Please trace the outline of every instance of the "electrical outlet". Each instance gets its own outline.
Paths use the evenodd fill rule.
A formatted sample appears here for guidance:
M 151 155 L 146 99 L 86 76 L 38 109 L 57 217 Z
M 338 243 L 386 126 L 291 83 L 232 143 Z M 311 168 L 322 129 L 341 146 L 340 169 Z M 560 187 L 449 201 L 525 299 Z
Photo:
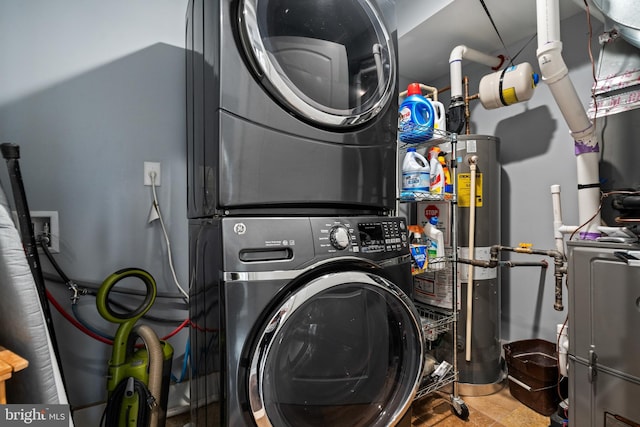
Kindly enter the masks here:
M 152 181 L 151 174 L 155 172 L 154 182 L 156 186 L 160 186 L 161 182 L 161 171 L 160 162 L 150 162 L 144 161 L 144 186 L 152 186 Z
M 31 211 L 30 213 L 34 236 L 38 245 L 38 249 L 41 250 L 39 242 L 44 235 L 49 238 L 48 248 L 51 253 L 60 253 L 59 242 L 59 230 L 58 211 Z

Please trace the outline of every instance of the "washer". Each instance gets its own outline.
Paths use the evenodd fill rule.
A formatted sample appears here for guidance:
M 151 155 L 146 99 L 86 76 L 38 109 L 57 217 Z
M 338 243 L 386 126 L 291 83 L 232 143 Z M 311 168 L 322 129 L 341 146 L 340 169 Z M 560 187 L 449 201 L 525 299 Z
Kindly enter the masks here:
M 420 319 L 411 301 L 411 282 L 405 218 L 383 217 L 306 217 L 284 218 L 225 217 L 191 223 L 191 286 L 190 297 L 192 377 L 191 382 L 191 422 L 196 426 L 328 426 L 343 425 L 368 427 L 395 425 L 408 411 L 421 379 L 423 355 L 423 336 Z
M 294 208 L 297 215 L 387 214 L 396 207 L 396 139 L 398 102 L 395 0 L 190 0 L 186 17 L 186 53 L 188 169 L 188 218 L 199 218 L 216 215 L 288 214 Z

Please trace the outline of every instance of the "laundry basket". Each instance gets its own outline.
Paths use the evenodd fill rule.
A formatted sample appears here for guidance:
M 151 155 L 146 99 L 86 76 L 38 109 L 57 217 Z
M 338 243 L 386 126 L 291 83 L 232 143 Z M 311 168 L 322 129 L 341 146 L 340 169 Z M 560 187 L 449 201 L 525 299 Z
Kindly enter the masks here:
M 560 401 L 557 389 L 559 378 L 557 353 L 554 343 L 539 339 L 530 339 L 508 343 L 503 345 L 508 372 L 509 388 L 511 395 L 528 407 L 541 414 L 547 416 L 555 412 Z

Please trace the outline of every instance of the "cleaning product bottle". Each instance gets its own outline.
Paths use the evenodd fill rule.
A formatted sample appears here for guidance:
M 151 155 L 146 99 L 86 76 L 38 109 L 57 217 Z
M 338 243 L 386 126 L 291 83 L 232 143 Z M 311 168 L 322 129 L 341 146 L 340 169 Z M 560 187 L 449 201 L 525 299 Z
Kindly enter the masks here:
M 437 129 L 441 131 L 446 131 L 446 110 L 443 103 L 438 101 L 431 101 L 434 108 L 434 129 Z
M 442 164 L 439 159 L 439 153 L 440 155 L 439 147 L 436 152 L 435 147 L 430 153 L 430 193 L 437 195 L 443 195 L 445 188 L 445 178 L 444 169 Z
M 427 253 L 428 247 L 425 243 L 425 240 L 423 235 L 424 231 L 423 227 L 416 225 L 411 225 L 408 227 L 410 234 L 411 267 L 412 275 L 416 275 L 425 271 L 427 267 Z
M 435 145 L 430 148 L 427 154 L 427 159 L 430 163 L 434 156 L 437 157 L 441 150 L 439 146 Z
M 453 187 L 451 179 L 451 175 L 448 167 L 446 163 L 446 154 L 441 152 L 437 156 L 439 162 L 442 166 L 443 171 L 444 175 L 444 193 L 449 194 L 453 193 Z
M 438 220 L 438 216 L 432 216 L 424 226 L 424 232 L 429 240 L 427 252 L 427 262 L 430 270 L 440 270 L 445 267 L 444 256 L 445 256 L 444 249 L 444 235 L 442 231 L 437 228 Z
M 407 89 L 407 96 L 402 102 L 399 109 L 399 137 L 402 142 L 409 143 L 416 143 L 423 142 L 430 139 L 433 135 L 434 120 L 435 120 L 434 108 L 430 100 L 421 95 L 420 83 L 410 83 Z
M 403 161 L 402 170 L 402 187 L 403 191 L 416 192 L 429 192 L 430 188 L 430 172 L 429 163 L 426 158 L 416 151 L 416 147 L 409 147 Z

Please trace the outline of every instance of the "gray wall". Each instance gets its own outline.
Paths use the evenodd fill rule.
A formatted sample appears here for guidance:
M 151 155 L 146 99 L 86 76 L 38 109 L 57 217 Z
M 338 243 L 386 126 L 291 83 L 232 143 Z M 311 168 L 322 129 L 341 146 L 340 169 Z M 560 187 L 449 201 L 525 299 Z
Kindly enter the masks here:
M 578 225 L 576 163 L 573 144 L 568 128 L 547 86 L 542 82 L 529 101 L 494 110 L 485 110 L 478 100 L 471 101 L 471 133 L 497 136 L 501 141 L 500 145 L 502 209 L 501 245 L 516 246 L 521 242 L 531 243 L 536 249 L 555 249 L 553 229 L 553 215 L 550 188 L 552 184 L 560 184 L 564 224 Z M 553 260 L 546 257 L 551 266 L 545 275 L 541 275 L 539 269 L 527 268 L 502 269 L 502 339 L 508 341 L 532 338 L 541 338 L 555 342 L 556 324 L 563 322 L 567 313 L 566 288 L 564 298 L 565 312 L 557 312 L 553 309 L 554 293 Z M 592 71 L 588 53 L 588 29 L 584 13 L 580 13 L 561 22 L 561 37 L 563 44 L 563 57 L 569 70 L 569 75 L 584 106 L 589 105 L 592 80 Z M 521 42 L 508 47 L 510 55 L 514 55 L 523 49 L 513 63 L 529 62 L 535 70 L 539 70 L 536 54 L 537 39 L 526 44 L 530 37 L 526 37 Z M 477 93 L 480 80 L 483 76 L 492 72 L 488 67 L 463 60 L 462 71 L 469 78 L 471 95 Z M 593 31 L 593 57 L 597 61 L 599 49 L 597 38 L 603 28 L 599 21 L 592 19 Z M 503 253 L 502 259 L 537 261 L 545 257 Z M 449 86 L 448 76 L 439 81 L 422 83 L 441 88 Z M 450 97 L 449 92 L 442 92 L 438 97 L 448 106 Z M 467 46 L 474 49 L 473 40 L 469 40 Z M 411 82 L 401 81 L 401 88 Z M 503 52 L 484 52 L 496 55 Z
M 66 274 L 75 280 L 99 285 L 109 274 L 124 267 L 138 267 L 149 271 L 156 279 L 159 293 L 174 298 L 158 298 L 152 312 L 158 317 L 184 319 L 189 315 L 178 296 L 167 261 L 167 253 L 159 222 L 147 223 L 152 201 L 151 188 L 143 185 L 143 161 L 161 162 L 162 181 L 157 193 L 171 244 L 178 279 L 183 287 L 188 287 L 184 87 L 184 21 L 187 0 L 85 1 L 61 0 L 0 1 L 0 142 L 19 143 L 21 150 L 20 162 L 30 210 L 59 211 L 61 253 L 53 255 Z M 104 375 L 112 348 L 85 335 L 70 325 L 52 308 L 70 401 L 75 407 L 94 404 L 106 398 Z M 84 318 L 98 328 L 113 333 L 116 328 L 97 315 L 94 296 L 81 297 L 78 310 Z M 174 373 L 179 374 L 188 333 L 185 329 L 170 340 L 175 349 Z M 64 285 L 49 282 L 48 287 L 67 311 L 71 312 L 70 294 Z M 175 325 L 146 321 L 162 336 L 175 329 Z M 0 167 L 0 179 L 6 192 L 12 193 L 5 167 Z M 46 258 L 40 257 L 46 271 L 54 272 Z M 135 281 L 122 286 L 140 287 Z

